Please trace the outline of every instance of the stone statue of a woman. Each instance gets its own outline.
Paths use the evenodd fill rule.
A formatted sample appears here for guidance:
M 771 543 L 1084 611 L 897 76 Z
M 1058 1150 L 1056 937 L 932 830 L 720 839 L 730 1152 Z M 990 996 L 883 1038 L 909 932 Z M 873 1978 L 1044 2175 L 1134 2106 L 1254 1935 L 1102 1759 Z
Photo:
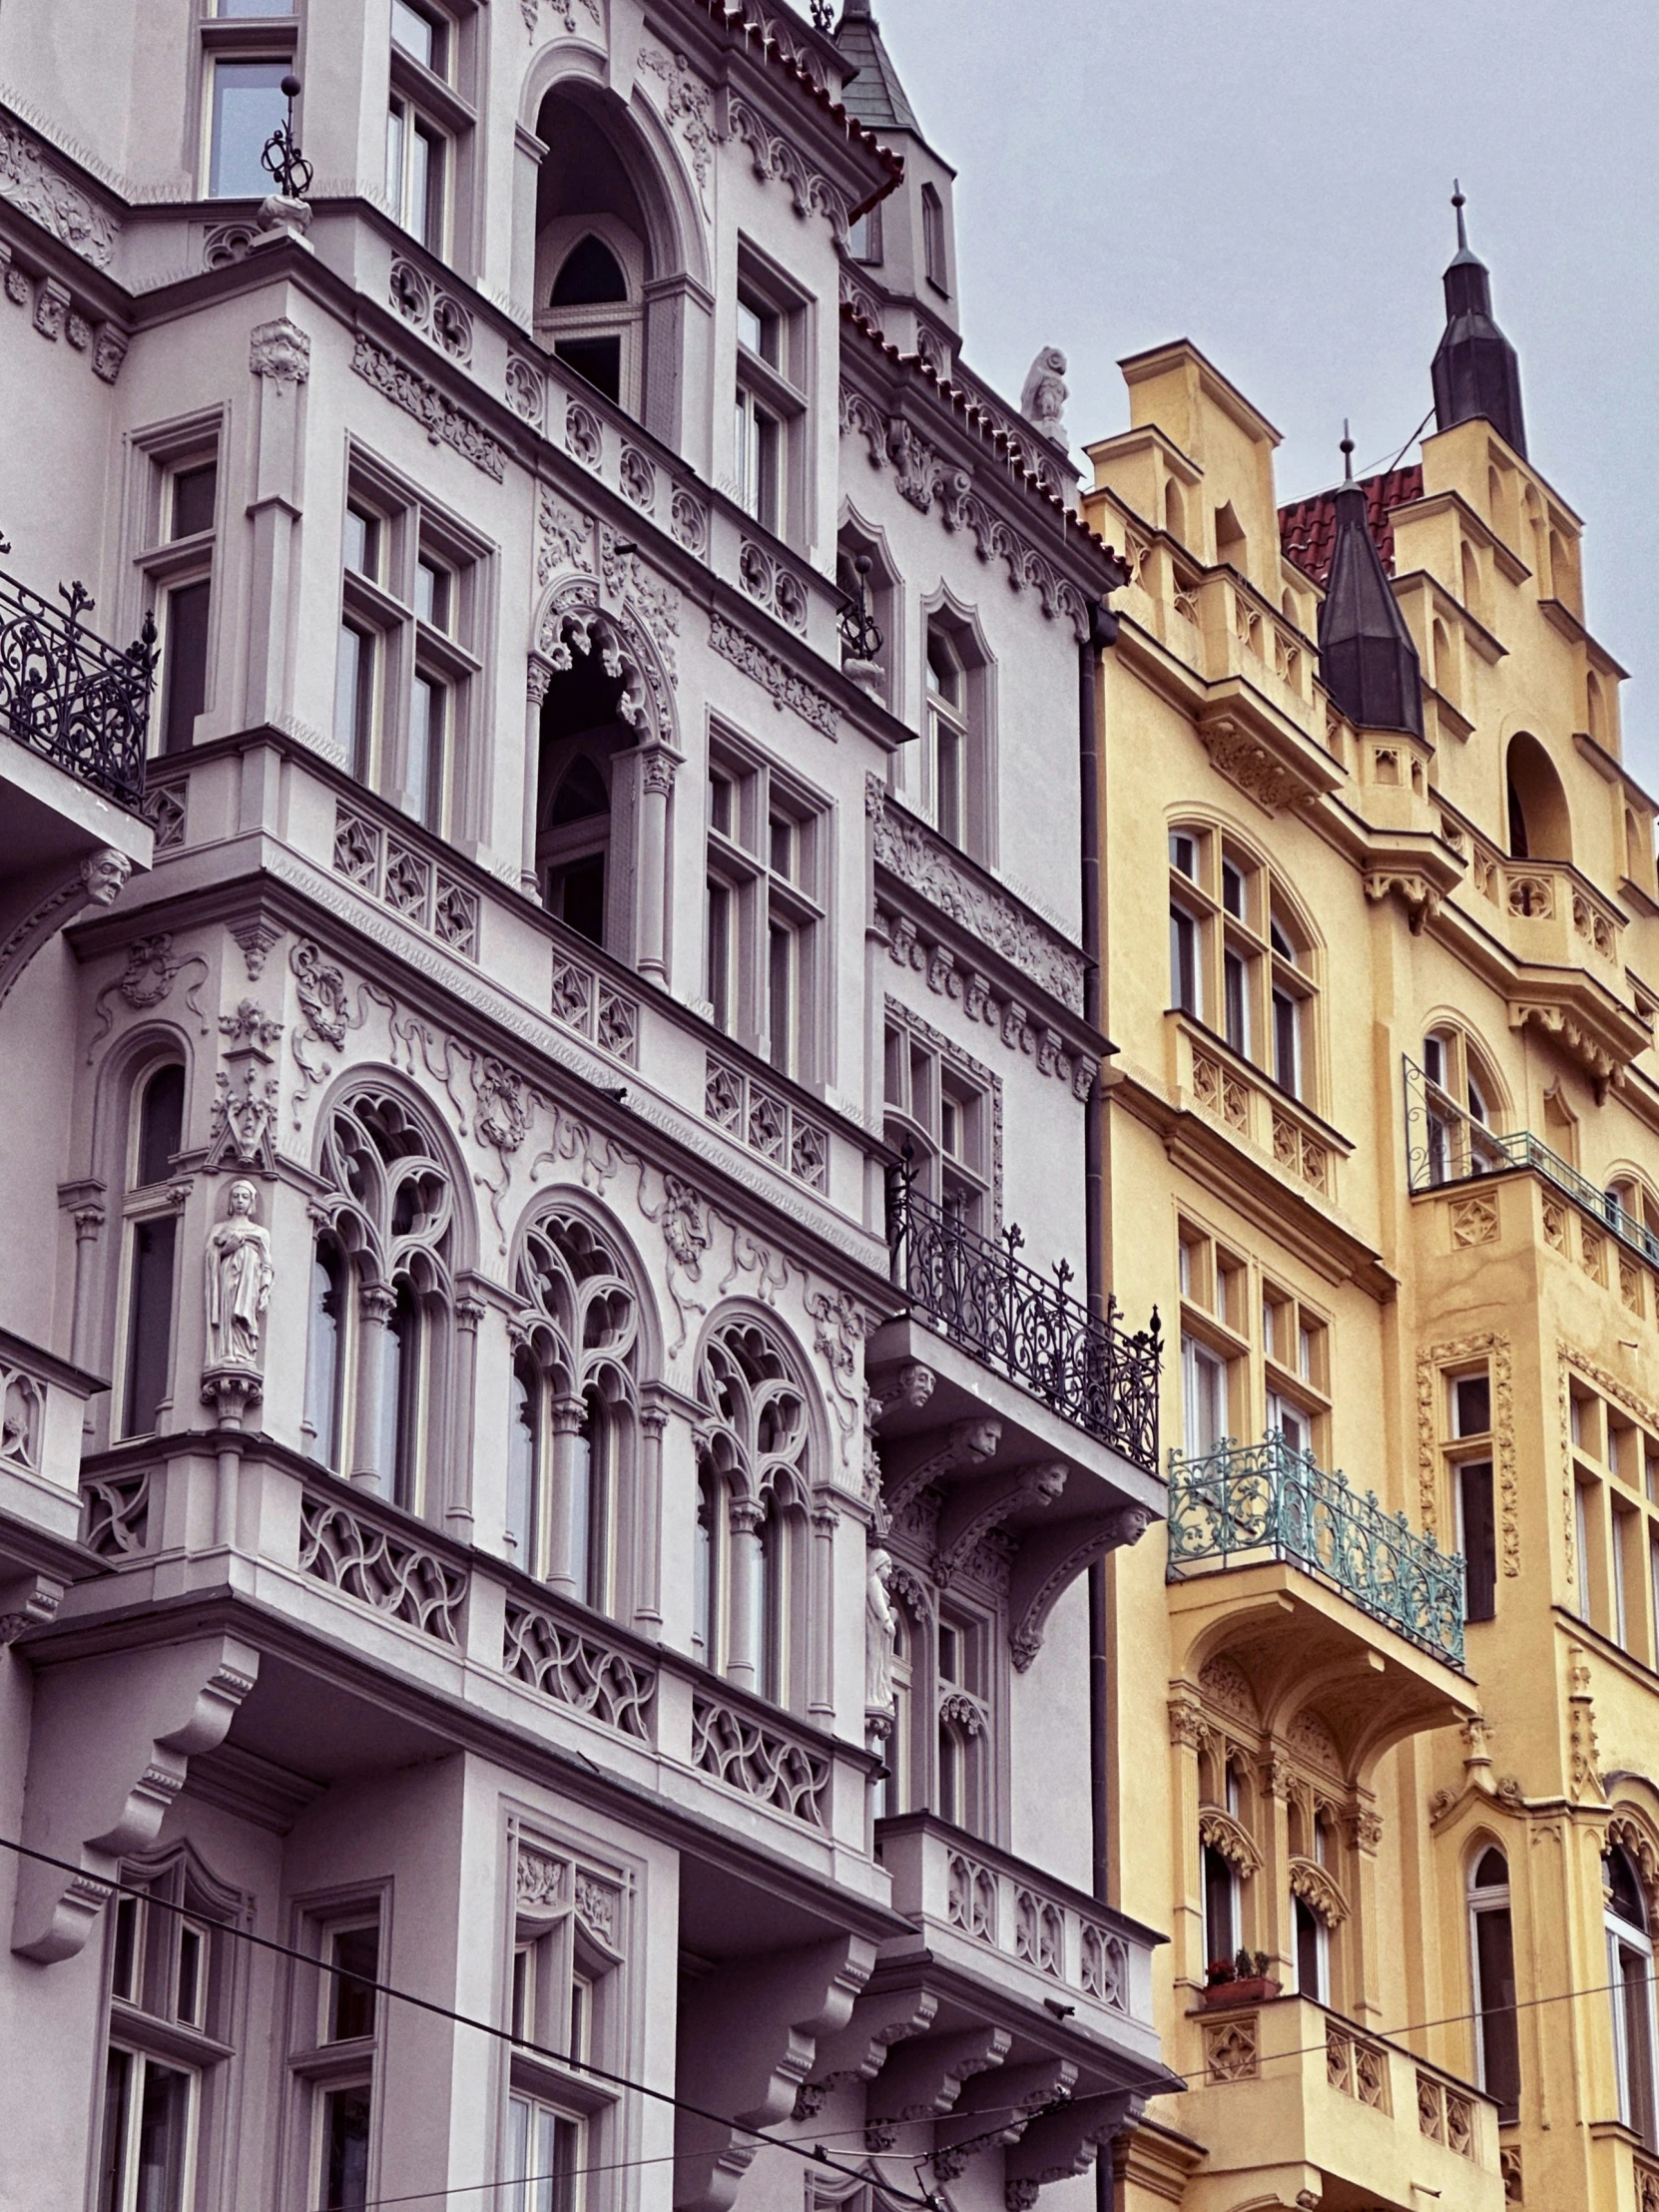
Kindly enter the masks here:
M 889 1552 L 878 1547 L 869 1553 L 866 1593 L 866 1712 L 870 1714 L 890 1714 L 894 1704 L 893 1660 L 896 1642 L 897 1618 L 888 1591 L 893 1567 Z
M 256 1367 L 259 1361 L 262 1326 L 274 1281 L 270 1233 L 257 1219 L 258 1194 L 252 1182 L 240 1179 L 229 1188 L 227 1218 L 212 1231 L 207 1251 L 206 1288 L 210 1367 Z

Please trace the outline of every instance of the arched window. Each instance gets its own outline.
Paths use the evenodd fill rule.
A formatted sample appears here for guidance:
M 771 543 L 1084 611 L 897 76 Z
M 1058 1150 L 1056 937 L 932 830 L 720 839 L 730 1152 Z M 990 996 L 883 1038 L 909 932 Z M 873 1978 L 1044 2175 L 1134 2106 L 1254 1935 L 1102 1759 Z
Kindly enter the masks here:
M 1620 2119 L 1650 2147 L 1655 2145 L 1654 2016 L 1654 1951 L 1646 1903 L 1635 1866 L 1622 1845 L 1614 1844 L 1602 1857 L 1604 1912 Z
M 931 1802 L 940 1819 L 974 1833 L 986 1833 L 988 1823 L 986 1756 L 989 1738 L 989 1717 L 985 1698 L 984 1657 L 987 1641 L 982 1625 L 961 1614 L 940 1614 L 935 1639 L 936 1704 L 936 1768 Z
M 1521 732 L 1509 741 L 1506 758 L 1506 798 L 1509 847 L 1512 857 L 1572 861 L 1572 840 L 1570 814 L 1562 782 L 1544 746 L 1529 733 Z
M 395 1093 L 364 1091 L 335 1106 L 325 1122 L 318 1166 L 327 1186 L 313 1248 L 305 1402 L 307 1447 L 311 1454 L 412 1512 L 432 1511 L 440 1501 L 452 1334 L 454 1205 L 450 1177 L 433 1136 Z
M 924 636 L 923 677 L 925 722 L 918 791 L 907 793 L 946 840 L 979 857 L 987 857 L 991 839 L 991 788 L 990 693 L 986 658 L 969 624 L 942 611 L 929 618 Z M 903 790 L 915 772 L 906 762 L 900 770 Z
M 544 101 L 537 130 L 548 149 L 537 174 L 535 327 L 539 341 L 596 390 L 634 416 L 643 416 L 650 377 L 645 299 L 648 280 L 663 274 L 652 248 L 667 236 L 664 221 L 652 222 L 646 200 L 659 189 L 657 181 L 621 110 L 589 92 L 560 88 Z
M 1430 1182 L 1440 1183 L 1490 1171 L 1508 1164 L 1505 1150 L 1494 1140 L 1499 1120 L 1496 1082 L 1483 1066 L 1471 1041 L 1462 1030 L 1449 1024 L 1430 1031 L 1421 1044 L 1424 1091 L 1426 1164 Z
M 1455 708 L 1461 708 L 1460 685 L 1454 648 L 1445 624 L 1436 618 L 1432 627 L 1434 684 L 1439 693 Z
M 1510 2123 L 1518 2118 L 1520 2071 L 1512 1925 L 1507 1862 L 1499 1848 L 1485 1848 L 1470 1872 L 1468 1892 L 1472 1977 L 1477 2029 L 1478 2081 L 1497 2105 L 1500 2123 Z
M 184 1065 L 169 1060 L 148 1070 L 133 1088 L 124 1207 L 124 1254 L 121 1326 L 122 1361 L 121 1433 L 129 1437 L 154 1433 L 171 1390 L 178 1215 L 170 1184 L 175 1156 L 182 1150 L 186 1084 Z
M 1316 1091 L 1319 990 L 1313 946 L 1284 887 L 1255 855 L 1214 830 L 1198 826 L 1174 829 L 1169 837 L 1171 1003 L 1219 1033 L 1239 1057 L 1257 1064 L 1287 1095 L 1312 1102 Z
M 812 1434 L 807 1399 L 792 1363 L 767 1331 L 755 1322 L 733 1321 L 708 1336 L 699 1362 L 698 1394 L 709 1418 L 701 1443 L 697 1596 L 699 1635 L 705 1664 L 785 1706 L 798 1704 L 806 1667 L 810 1568 L 807 1513 L 812 1481 Z
M 1460 565 L 1462 602 L 1466 610 L 1478 620 L 1482 620 L 1484 600 L 1481 587 L 1478 563 L 1473 547 L 1465 539 L 1460 548 Z
M 515 1278 L 518 1302 L 509 1452 L 509 1535 L 516 1545 L 519 1564 L 554 1588 L 601 1612 L 617 1614 L 623 1601 L 638 1437 L 637 1398 L 640 1323 L 636 1296 L 612 1252 L 580 1216 L 555 1213 L 526 1232 Z
M 1181 544 L 1185 544 L 1186 525 L 1185 504 L 1182 490 L 1176 481 L 1171 478 L 1166 480 L 1163 491 L 1164 513 L 1164 527 L 1168 535 Z
M 1604 1203 L 1609 1223 L 1617 1235 L 1641 1247 L 1655 1264 L 1659 1264 L 1659 1202 L 1649 1184 L 1632 1175 L 1618 1175 L 1611 1179 L 1604 1193 Z
M 1216 548 L 1217 565 L 1230 565 L 1242 575 L 1248 571 L 1248 547 L 1246 533 L 1230 501 L 1215 510 Z
M 537 794 L 536 867 L 546 908 L 588 940 L 616 951 L 622 924 L 612 913 L 612 782 L 617 754 L 637 746 L 639 734 L 620 714 L 627 678 L 603 646 L 573 628 L 565 656 L 569 665 L 551 676 L 541 714 Z

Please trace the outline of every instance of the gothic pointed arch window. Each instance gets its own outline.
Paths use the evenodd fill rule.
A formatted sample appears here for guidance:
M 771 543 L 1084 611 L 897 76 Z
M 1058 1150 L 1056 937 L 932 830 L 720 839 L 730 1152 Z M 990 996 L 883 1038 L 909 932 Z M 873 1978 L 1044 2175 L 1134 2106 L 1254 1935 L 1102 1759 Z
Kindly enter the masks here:
M 645 415 L 649 377 L 646 292 L 650 280 L 668 274 L 664 264 L 672 234 L 661 182 L 622 106 L 585 87 L 560 86 L 544 100 L 536 129 L 548 148 L 537 173 L 534 327 L 539 341 L 590 387 L 636 418 Z
M 171 1186 L 174 1156 L 182 1150 L 186 1101 L 186 1071 L 182 1062 L 169 1056 L 145 1068 L 131 1087 L 123 1214 L 123 1248 L 118 1329 L 121 1363 L 121 1434 L 130 1437 L 154 1433 L 160 1425 L 163 1406 L 170 1400 L 176 1296 L 178 1212 Z
M 1651 2148 L 1656 2144 L 1654 1950 L 1649 1905 L 1635 1863 L 1622 1844 L 1613 1843 L 1602 1859 L 1604 1910 L 1615 2065 L 1619 2097 L 1619 2118 Z
M 784 1707 L 802 1704 L 808 1653 L 811 1506 L 815 1451 L 810 1401 L 797 1365 L 771 1330 L 757 1321 L 736 1318 L 709 1332 L 698 1364 L 698 1394 L 706 1415 L 700 1446 L 697 1638 L 705 1664 Z
M 305 1402 L 305 1438 L 308 1454 L 412 1512 L 428 1513 L 439 1509 L 449 1449 L 447 1429 L 453 1337 L 457 1223 L 452 1174 L 436 1137 L 420 1114 L 389 1088 L 361 1090 L 334 1104 L 323 1122 L 318 1165 L 327 1190 L 315 1206 Z
M 1479 2084 L 1497 2104 L 1500 2123 L 1509 2124 L 1518 2119 L 1520 2072 L 1513 1937 L 1508 1864 L 1504 1853 L 1494 1845 L 1481 1850 L 1468 1872 L 1468 1906 Z
M 509 1462 L 508 1534 L 522 1568 L 593 1610 L 617 1616 L 627 1603 L 639 1442 L 638 1404 L 641 1318 L 637 1291 L 605 1238 L 579 1213 L 557 1209 L 534 1223 L 523 1236 L 517 1267 Z

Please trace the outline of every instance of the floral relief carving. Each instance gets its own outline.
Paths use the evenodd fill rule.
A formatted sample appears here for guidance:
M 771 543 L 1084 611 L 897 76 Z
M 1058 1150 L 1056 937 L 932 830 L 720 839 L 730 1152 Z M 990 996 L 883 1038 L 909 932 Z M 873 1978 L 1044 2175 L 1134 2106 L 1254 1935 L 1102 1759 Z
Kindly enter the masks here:
M 0 119 L 0 198 L 20 209 L 46 231 L 95 267 L 109 269 L 120 230 L 119 221 L 54 165 L 41 145 L 20 125 Z
M 838 736 L 838 713 L 830 698 L 797 675 L 779 658 L 718 611 L 711 615 L 710 645 L 715 652 L 732 663 L 768 693 L 780 713 L 787 706 L 822 735 L 832 740 Z
M 178 977 L 193 967 L 200 971 L 184 991 L 185 1003 L 197 1018 L 203 1036 L 210 1032 L 198 998 L 209 972 L 209 962 L 200 952 L 174 956 L 172 932 L 161 931 L 138 937 L 129 948 L 126 967 L 120 977 L 101 988 L 93 1004 L 97 1022 L 88 1051 L 88 1063 L 113 1026 L 115 1014 L 108 1001 L 118 995 L 134 1012 L 146 1012 L 166 1002 Z
M 848 208 L 845 196 L 818 171 L 811 169 L 795 144 L 772 130 L 751 104 L 740 96 L 731 98 L 726 112 L 729 134 L 750 146 L 754 174 L 760 181 L 780 180 L 789 187 L 797 217 L 822 214 L 830 224 L 837 238 L 845 238 Z
M 256 326 L 250 333 L 250 369 L 253 374 L 280 385 L 285 383 L 300 384 L 308 380 L 311 348 L 310 338 L 301 328 L 284 316 Z
M 352 363 L 353 370 L 424 426 L 431 444 L 445 443 L 498 483 L 504 479 L 505 448 L 426 378 L 365 336 L 358 333 Z
M 677 51 L 671 56 L 660 48 L 648 44 L 640 49 L 640 67 L 663 81 L 666 117 L 683 141 L 706 206 L 716 138 L 713 94 L 693 70 L 686 56 Z
M 1497 1243 L 1499 1234 L 1497 1206 L 1495 1200 L 1481 1195 L 1450 1201 L 1448 1212 L 1452 1245 L 1459 1248 L 1477 1247 Z

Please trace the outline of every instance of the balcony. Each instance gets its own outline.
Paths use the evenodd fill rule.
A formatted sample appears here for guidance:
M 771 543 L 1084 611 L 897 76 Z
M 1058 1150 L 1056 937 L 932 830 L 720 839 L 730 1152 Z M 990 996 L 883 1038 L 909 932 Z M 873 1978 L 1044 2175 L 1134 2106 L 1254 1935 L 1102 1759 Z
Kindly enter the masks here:
M 1408 1056 L 1404 1060 L 1407 1187 L 1414 1196 L 1512 1170 L 1531 1170 L 1589 1217 L 1592 1236 L 1609 1235 L 1634 1258 L 1659 1270 L 1659 1237 L 1529 1130 L 1500 1135 L 1459 1107 Z M 1560 1245 L 1561 1236 L 1551 1235 L 1550 1242 Z
M 1361 1498 L 1340 1472 L 1327 1471 L 1276 1433 L 1252 1447 L 1227 1441 L 1202 1458 L 1170 1457 L 1168 1580 L 1273 1561 L 1295 1566 L 1432 1657 L 1460 1671 L 1464 1663 L 1462 1558 L 1439 1549 L 1433 1536 L 1414 1533 L 1403 1512 L 1389 1516 L 1371 1492 Z
M 136 810 L 143 797 L 147 728 L 156 651 L 154 622 L 147 617 L 141 637 L 123 653 L 83 626 L 80 617 L 94 605 L 80 584 L 60 588 L 66 607 L 61 612 L 22 584 L 0 572 L 0 726 L 17 743 L 125 807 Z
M 1070 1271 L 1062 1261 L 1049 1281 L 1017 1258 L 1022 1234 L 1011 1225 L 998 1243 L 980 1236 L 916 1191 L 905 1169 L 889 1175 L 886 1218 L 892 1282 L 949 1341 L 1013 1382 L 1056 1413 L 1148 1473 L 1157 1473 L 1161 1334 L 1156 1311 L 1147 1330 L 1131 1334 L 1119 1324 L 1115 1299 L 1100 1320 L 1067 1292 Z
M 1426 2201 L 1446 2212 L 1499 2212 L 1504 2202 L 1495 2107 L 1476 2090 L 1397 2043 L 1359 2030 L 1341 2016 L 1307 1999 L 1283 1996 L 1256 2007 L 1202 2015 L 1203 2072 L 1180 2108 L 1180 2129 L 1211 2146 L 1208 2174 L 1235 2173 L 1251 2204 L 1310 2202 L 1412 2212 Z M 1244 2202 L 1244 2196 L 1223 2196 L 1216 2202 Z

